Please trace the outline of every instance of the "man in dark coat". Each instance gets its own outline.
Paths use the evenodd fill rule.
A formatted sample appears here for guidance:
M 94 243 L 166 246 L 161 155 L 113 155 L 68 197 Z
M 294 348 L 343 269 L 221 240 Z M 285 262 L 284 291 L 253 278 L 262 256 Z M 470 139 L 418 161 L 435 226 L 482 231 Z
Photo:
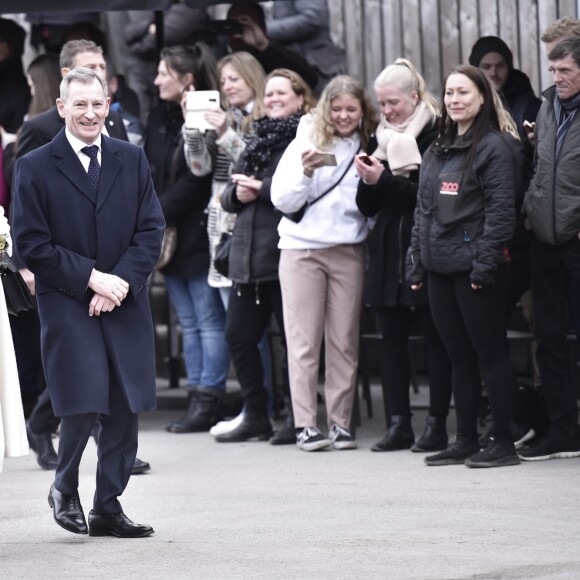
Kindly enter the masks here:
M 150 526 L 135 524 L 123 514 L 118 498 L 127 486 L 137 450 L 137 413 L 154 410 L 156 401 L 153 323 L 145 284 L 158 258 L 165 224 L 142 148 L 102 135 L 109 108 L 105 80 L 93 70 L 78 67 L 67 74 L 61 85 L 61 98 L 57 100 L 59 115 L 65 119 L 65 128 L 50 142 L 18 160 L 16 168 L 13 225 L 18 256 L 35 275 L 38 308 L 42 330 L 41 344 L 45 374 L 55 414 L 61 417 L 59 460 L 48 500 L 58 524 L 71 532 L 122 537 L 143 537 L 154 533 Z M 87 528 L 78 493 L 78 467 L 97 417 L 100 421 L 96 490 Z
M 54 416 L 50 400 L 49 392 L 45 389 L 41 394 L 27 421 L 27 432 L 30 445 L 36 455 L 38 463 L 43 469 L 51 470 L 56 468 L 57 458 L 52 442 L 52 435 L 59 422 Z M 21 383 L 36 382 L 42 373 L 38 351 L 34 346 L 39 340 L 38 316 L 36 311 L 31 311 L 22 316 L 12 318 L 12 328 Z M 49 142 L 64 128 L 64 120 L 55 106 L 23 123 L 16 153 L 17 159 Z M 105 78 L 106 66 L 102 48 L 91 41 L 81 39 L 69 41 L 63 46 L 59 56 L 59 62 L 63 78 L 72 68 L 81 67 L 90 68 Z M 122 118 L 119 113 L 110 110 L 105 122 L 104 129 L 105 134 L 125 141 L 129 140 Z M 144 473 L 150 469 L 149 463 L 136 458 L 132 474 Z M 26 269 L 20 270 L 29 285 L 30 290 L 34 294 L 34 278 Z

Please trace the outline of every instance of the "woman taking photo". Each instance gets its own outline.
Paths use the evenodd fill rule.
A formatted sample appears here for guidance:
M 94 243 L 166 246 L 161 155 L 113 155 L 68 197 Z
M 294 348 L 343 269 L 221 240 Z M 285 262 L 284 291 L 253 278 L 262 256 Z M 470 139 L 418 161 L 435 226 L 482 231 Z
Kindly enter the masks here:
M 453 70 L 446 79 L 443 98 L 445 107 L 442 113 L 439 137 L 425 155 L 421 169 L 415 222 L 407 262 L 407 278 L 415 291 L 426 281 L 433 318 L 450 357 L 453 369 L 453 390 L 457 419 L 457 439 L 448 449 L 425 459 L 427 465 L 465 464 L 471 467 L 492 467 L 518 464 L 519 460 L 512 441 L 510 425 L 514 403 L 514 374 L 507 355 L 505 310 L 509 283 L 509 256 L 505 247 L 515 228 L 515 199 L 523 165 L 522 152 L 513 120 L 503 108 L 497 95 L 481 70 L 470 65 L 461 65 Z M 488 391 L 492 417 L 492 436 L 485 450 L 479 451 L 477 427 L 478 407 L 483 379 Z
M 365 262 L 365 241 L 369 232 L 366 220 L 357 207 L 355 202 L 358 180 L 354 159 L 359 152 L 366 152 L 378 120 L 368 94 L 359 82 L 347 76 L 337 76 L 326 86 L 314 111 L 302 121 L 296 139 L 289 145 L 278 166 L 272 182 L 272 200 L 277 209 L 286 214 L 297 212 L 308 202 L 301 220 L 297 222 L 284 216 L 279 226 L 281 256 L 279 272 L 283 298 L 285 332 L 288 352 L 290 386 L 299 448 L 308 451 L 327 448 L 348 449 L 357 447 L 349 429 L 353 405 L 358 358 L 359 324 Z M 325 389 L 329 434 L 327 438 L 317 427 L 317 394 L 321 341 L 324 334 L 326 372 Z
M 229 276 L 234 285 L 229 300 L 227 312 L 226 337 L 242 393 L 245 411 L 242 422 L 232 431 L 216 436 L 217 442 L 238 442 L 256 438 L 262 440 L 270 439 L 272 427 L 268 414 L 268 394 L 264 386 L 264 375 L 258 345 L 274 313 L 281 332 L 284 332 L 282 301 L 278 271 L 279 256 L 277 227 L 281 216 L 273 207 L 270 198 L 272 176 L 285 149 L 295 136 L 300 117 L 311 109 L 313 100 L 309 87 L 299 75 L 287 69 L 276 69 L 267 76 L 264 95 L 264 109 L 267 115 L 253 123 L 255 136 L 248 144 L 231 177 L 231 182 L 221 197 L 222 206 L 228 212 L 237 214 L 229 255 Z
M 360 178 L 356 202 L 363 215 L 377 218 L 369 239 L 369 263 L 366 292 L 371 311 L 377 313 L 382 342 L 382 357 L 384 376 L 388 381 L 383 387 L 390 414 L 390 426 L 383 438 L 372 447 L 372 451 L 391 451 L 411 448 L 415 451 L 435 451 L 447 448 L 448 441 L 446 423 L 451 395 L 451 364 L 432 319 L 426 289 L 412 293 L 405 279 L 405 257 L 409 245 L 416 201 L 418 177 L 422 156 L 437 135 L 439 108 L 435 97 L 427 91 L 424 80 L 409 60 L 399 59 L 378 74 L 374 86 L 381 113 L 381 120 L 376 133 L 378 148 L 364 163 L 361 157 L 354 159 Z M 415 313 L 426 341 L 429 372 L 430 406 L 425 431 L 416 444 L 411 422 L 409 387 L 411 374 L 408 353 L 408 341 Z
M 217 289 L 210 287 L 207 282 L 209 259 L 206 216 L 205 211 L 210 198 L 211 176 L 197 177 L 190 172 L 185 161 L 181 131 L 184 120 L 181 104 L 182 91 L 194 84 L 198 90 L 218 89 L 215 58 L 207 46 L 200 43 L 193 46 L 175 46 L 162 49 L 155 84 L 158 88 L 161 104 L 151 109 L 148 123 L 145 150 L 151 166 L 153 180 L 167 224 L 175 226 L 177 231 L 177 247 L 168 264 L 161 269 L 171 301 L 175 308 L 183 333 L 183 350 L 187 376 L 188 406 L 184 417 L 165 426 L 168 431 L 177 433 L 207 431 L 216 423 L 229 367 L 229 357 L 225 340 L 225 312 Z
M 216 250 L 223 234 L 231 234 L 237 216 L 222 209 L 221 196 L 228 183 L 232 171 L 253 135 L 253 122 L 264 116 L 263 96 L 264 92 L 265 74 L 261 65 L 253 55 L 240 51 L 225 56 L 218 63 L 218 73 L 221 89 L 221 96 L 225 109 L 217 107 L 204 113 L 206 121 L 216 129 L 203 133 L 194 128 L 183 127 L 186 158 L 190 169 L 194 175 L 201 176 L 212 174 L 212 195 L 207 209 L 208 213 L 207 228 L 209 240 L 210 260 L 208 282 L 211 287 L 218 288 L 225 309 L 227 310 L 232 284 L 231 280 L 217 271 L 214 262 Z M 265 379 L 265 385 L 269 393 L 273 394 L 272 365 L 267 334 L 259 342 L 259 347 Z M 210 429 L 210 434 L 215 436 L 229 432 L 238 427 L 243 418 L 243 409 L 237 417 L 219 422 Z M 185 106 L 186 92 L 181 105 Z

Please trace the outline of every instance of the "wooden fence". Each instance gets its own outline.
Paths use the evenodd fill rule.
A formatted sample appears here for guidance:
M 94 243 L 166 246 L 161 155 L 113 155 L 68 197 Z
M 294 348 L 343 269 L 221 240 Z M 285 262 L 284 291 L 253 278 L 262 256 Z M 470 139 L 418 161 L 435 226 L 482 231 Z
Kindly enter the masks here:
M 550 85 L 551 81 L 540 37 L 544 29 L 555 20 L 563 16 L 578 17 L 578 4 L 576 0 L 328 0 L 331 17 L 332 38 L 346 49 L 349 73 L 360 79 L 371 89 L 375 76 L 386 66 L 399 57 L 406 57 L 413 61 L 425 78 L 429 87 L 436 95 L 440 95 L 442 79 L 455 64 L 467 62 L 473 44 L 480 36 L 493 35 L 501 37 L 510 47 L 514 55 L 514 65 L 530 77 L 534 90 L 538 93 Z

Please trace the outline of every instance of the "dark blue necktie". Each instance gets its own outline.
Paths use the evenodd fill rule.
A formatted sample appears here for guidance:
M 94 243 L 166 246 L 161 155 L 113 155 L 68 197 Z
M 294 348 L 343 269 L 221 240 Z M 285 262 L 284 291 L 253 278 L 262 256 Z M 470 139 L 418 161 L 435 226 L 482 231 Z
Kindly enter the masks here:
M 100 166 L 97 157 L 99 149 L 97 145 L 93 145 L 82 148 L 81 150 L 84 154 L 90 157 L 90 161 L 88 171 L 88 176 L 96 191 L 98 191 L 100 176 Z

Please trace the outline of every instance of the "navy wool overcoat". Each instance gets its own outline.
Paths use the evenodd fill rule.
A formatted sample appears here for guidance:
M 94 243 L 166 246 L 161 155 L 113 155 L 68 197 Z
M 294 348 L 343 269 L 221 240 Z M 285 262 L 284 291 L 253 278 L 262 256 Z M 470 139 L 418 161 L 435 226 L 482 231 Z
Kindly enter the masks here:
M 148 163 L 141 147 L 102 135 L 101 174 L 98 192 L 94 191 L 86 172 L 67 139 L 63 128 L 51 142 L 22 157 L 16 167 L 13 210 L 13 230 L 16 250 L 20 260 L 34 273 L 40 322 L 43 365 L 54 411 L 57 416 L 94 412 L 108 414 L 110 381 L 113 373 L 124 391 L 133 413 L 153 410 L 156 405 L 154 336 L 146 283 L 159 255 L 165 223 L 151 179 Z M 93 268 L 116 275 L 129 283 L 129 293 L 120 306 L 99 316 L 88 316 L 89 303 L 94 293 L 86 288 Z

